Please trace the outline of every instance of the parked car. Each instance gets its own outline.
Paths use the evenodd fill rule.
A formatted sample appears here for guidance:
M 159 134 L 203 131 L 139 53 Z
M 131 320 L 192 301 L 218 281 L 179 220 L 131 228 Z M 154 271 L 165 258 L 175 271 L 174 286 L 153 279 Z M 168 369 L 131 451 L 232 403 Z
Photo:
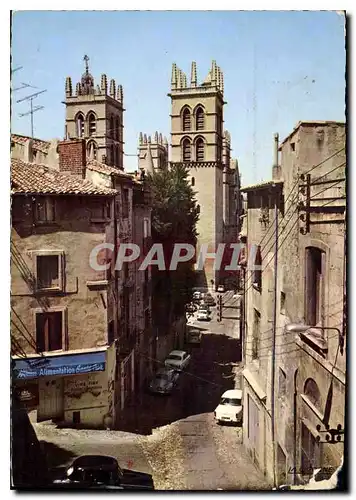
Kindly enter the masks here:
M 213 306 L 212 307 L 216 305 L 216 303 L 213 297 L 209 294 L 209 295 L 207 294 L 204 298 L 204 303 L 209 306 Z
M 199 291 L 195 291 L 193 294 L 193 300 L 196 301 L 200 301 L 201 299 L 201 292 Z
M 225 291 L 225 286 L 221 284 L 217 287 L 217 292 L 222 293 L 226 292 Z
M 221 398 L 220 402 L 218 406 L 214 412 L 214 416 L 217 423 L 228 422 L 242 423 L 243 408 L 242 405 L 242 390 L 229 390 L 224 392 Z
M 197 328 L 191 328 L 188 332 L 187 341 L 190 345 L 191 344 L 195 345 L 200 344 L 202 336 L 202 335 L 201 331 Z
M 171 393 L 178 380 L 179 376 L 179 372 L 173 369 L 166 368 L 164 369 L 160 369 L 155 375 L 149 385 L 150 392 L 157 394 L 162 394 L 167 395 Z
M 167 367 L 171 367 L 176 369 L 181 370 L 185 369 L 188 365 L 190 361 L 191 357 L 187 352 L 179 350 L 173 350 L 169 355 L 165 361 L 165 366 Z
M 189 313 L 194 313 L 197 309 L 197 308 L 196 304 L 191 303 L 186 305 L 186 312 Z
M 210 315 L 208 311 L 206 310 L 199 310 L 197 316 L 197 320 L 200 321 L 210 321 Z
M 201 312 L 208 312 L 206 313 L 210 314 L 210 308 L 208 304 L 204 303 L 199 306 L 198 313 Z
M 121 469 L 117 461 L 114 457 L 102 455 L 84 455 L 75 459 L 70 466 L 65 469 L 62 477 L 54 480 L 53 485 L 60 489 L 65 488 L 92 489 L 149 490 L 154 490 L 153 477 L 149 474 L 139 472 L 128 469 Z

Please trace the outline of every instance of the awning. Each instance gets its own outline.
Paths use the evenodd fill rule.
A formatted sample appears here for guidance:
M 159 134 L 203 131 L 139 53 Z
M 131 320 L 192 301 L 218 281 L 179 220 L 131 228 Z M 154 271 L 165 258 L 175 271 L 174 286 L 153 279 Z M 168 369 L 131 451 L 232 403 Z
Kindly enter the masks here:
M 241 372 L 243 376 L 254 391 L 260 400 L 263 401 L 266 399 L 266 394 L 257 381 L 252 373 L 246 368 Z
M 14 360 L 13 375 L 15 379 L 30 379 L 49 376 L 60 376 L 80 374 L 101 371 L 105 371 L 105 361 L 106 351 L 95 352 L 67 355 L 47 356 L 25 359 L 18 359 Z

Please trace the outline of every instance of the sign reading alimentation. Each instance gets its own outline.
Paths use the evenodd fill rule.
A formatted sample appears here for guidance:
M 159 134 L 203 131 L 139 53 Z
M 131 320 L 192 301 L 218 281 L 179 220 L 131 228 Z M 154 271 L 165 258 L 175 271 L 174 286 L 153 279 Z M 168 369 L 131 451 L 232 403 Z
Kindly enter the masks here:
M 105 352 L 98 352 L 67 356 L 46 357 L 34 360 L 15 360 L 14 373 L 16 379 L 26 379 L 50 376 L 57 376 L 74 375 L 101 371 L 105 371 Z

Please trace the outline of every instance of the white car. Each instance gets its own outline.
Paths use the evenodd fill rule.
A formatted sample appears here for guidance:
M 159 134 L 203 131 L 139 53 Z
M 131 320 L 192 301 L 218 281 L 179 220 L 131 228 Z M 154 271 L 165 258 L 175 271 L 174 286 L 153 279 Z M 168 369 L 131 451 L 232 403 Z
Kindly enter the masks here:
M 193 300 L 198 300 L 198 301 L 202 298 L 201 296 L 201 292 L 199 291 L 195 291 L 193 294 Z
M 197 320 L 200 321 L 209 321 L 210 319 L 210 315 L 208 311 L 206 310 L 199 310 L 197 314 Z
M 217 292 L 222 293 L 226 292 L 225 291 L 225 289 L 224 285 L 219 285 L 217 289 Z
M 242 422 L 243 409 L 242 404 L 242 390 L 227 390 L 222 396 L 220 402 L 218 406 L 214 412 L 214 416 L 217 423 L 229 422 L 240 423 Z
M 165 361 L 165 366 L 167 367 L 171 367 L 175 369 L 181 370 L 185 369 L 188 365 L 190 361 L 191 357 L 187 352 L 178 350 L 173 350 L 169 355 Z

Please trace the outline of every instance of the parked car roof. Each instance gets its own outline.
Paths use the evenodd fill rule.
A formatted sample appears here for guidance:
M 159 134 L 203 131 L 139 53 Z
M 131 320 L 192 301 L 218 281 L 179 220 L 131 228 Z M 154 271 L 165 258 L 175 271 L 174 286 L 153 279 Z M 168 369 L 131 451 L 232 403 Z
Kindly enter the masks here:
M 170 352 L 169 355 L 169 356 L 172 355 L 181 355 L 186 353 L 186 351 L 180 350 L 174 350 Z
M 225 391 L 221 397 L 227 398 L 231 398 L 242 399 L 242 390 L 235 389 L 233 390 L 227 390 L 226 393 Z

